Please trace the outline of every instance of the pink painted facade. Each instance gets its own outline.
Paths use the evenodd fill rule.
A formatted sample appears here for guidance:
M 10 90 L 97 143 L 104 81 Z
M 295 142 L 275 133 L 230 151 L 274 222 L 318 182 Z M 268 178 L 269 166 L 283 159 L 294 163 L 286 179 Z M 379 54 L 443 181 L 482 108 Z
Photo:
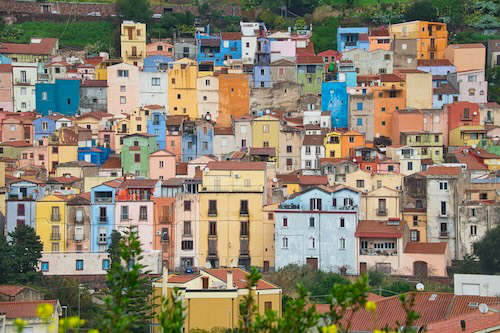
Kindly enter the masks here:
M 45 167 L 49 164 L 48 159 L 48 142 L 46 138 L 43 139 L 44 144 L 40 145 L 36 143 L 31 147 L 26 149 L 21 152 L 20 157 L 19 164 L 21 168 L 28 166 L 32 166 Z
M 141 242 L 143 251 L 147 253 L 153 250 L 153 230 L 154 226 L 153 219 L 153 202 L 150 200 L 136 200 L 138 199 L 122 200 L 116 200 L 115 213 L 115 228 L 119 231 L 124 231 L 128 228 L 136 228 L 139 238 Z M 122 214 L 124 211 L 124 205 L 128 211 L 128 218 Z M 141 218 L 141 210 L 146 211 L 145 219 Z
M 405 275 L 412 275 L 414 268 L 414 263 L 419 261 L 422 262 L 426 262 L 427 264 L 429 275 L 443 277 L 447 277 L 447 266 L 449 265 L 446 254 L 417 253 L 405 253 L 401 258 L 401 263 L 400 274 Z
M 121 63 L 107 67 L 107 77 L 108 89 L 107 93 L 108 105 L 108 113 L 115 115 L 122 113 L 131 113 L 133 109 L 139 106 L 139 93 L 140 89 L 139 84 L 139 68 L 129 64 Z
M 153 198 L 154 208 L 154 226 L 153 245 L 153 249 L 161 252 L 163 256 L 163 260 L 164 266 L 168 267 L 169 270 L 173 270 L 174 266 L 175 233 L 173 223 L 175 219 L 175 198 Z
M 161 150 L 149 155 L 149 175 L 151 179 L 159 179 L 166 180 L 175 177 L 176 173 L 176 155 L 172 153 L 165 150 Z
M 100 146 L 106 146 L 106 141 L 109 145 L 110 149 L 115 150 L 116 150 L 115 143 L 115 132 L 110 130 L 100 130 L 98 133 L 98 141 Z
M 276 41 L 271 41 L 271 61 L 273 61 L 277 60 L 281 58 L 295 58 L 296 56 L 296 42 L 293 40 L 274 40 Z
M 33 125 L 31 116 L 10 116 L 5 118 L 2 122 L 2 142 L 9 141 L 25 141 L 32 144 L 33 134 Z
M 215 159 L 207 156 L 201 156 L 197 158 L 188 162 L 187 170 L 188 172 L 187 177 L 190 178 L 195 178 L 198 174 L 198 176 L 201 175 L 201 171 L 203 171 L 209 162 L 215 161 Z
M 448 112 L 445 110 L 400 110 L 393 113 L 393 123 L 391 139 L 393 144 L 397 145 L 400 144 L 400 132 L 418 132 L 422 131 L 431 132 L 438 132 L 443 133 L 443 143 L 448 146 Z
M 181 146 L 182 142 L 181 139 L 183 138 L 179 135 L 169 135 L 169 133 L 167 130 L 166 140 L 166 144 L 167 150 L 175 154 L 177 163 L 182 161 L 182 148 Z
M 4 65 L 0 65 L 0 110 L 5 111 L 13 111 L 13 105 L 12 70 L 12 66 L 7 64 L 2 64 Z
M 174 57 L 174 45 L 165 41 L 156 41 L 151 43 L 147 44 L 146 49 L 146 55 L 149 56 L 157 55 L 161 55 L 172 58 Z
M 399 173 L 400 171 L 400 165 L 398 162 L 389 160 L 379 160 L 377 167 L 378 174 L 379 173 L 385 173 L 383 174 L 392 173 Z
M 485 72 L 484 68 L 479 70 L 474 70 L 463 72 L 457 72 L 457 79 L 459 87 L 459 101 L 464 101 L 476 103 L 486 103 L 487 101 L 488 83 L 485 79 Z

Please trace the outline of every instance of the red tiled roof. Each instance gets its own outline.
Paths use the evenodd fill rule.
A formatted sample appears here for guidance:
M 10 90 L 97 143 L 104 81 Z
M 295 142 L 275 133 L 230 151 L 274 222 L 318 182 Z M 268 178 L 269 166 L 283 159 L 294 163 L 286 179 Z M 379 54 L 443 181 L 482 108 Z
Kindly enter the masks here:
M 200 274 L 186 274 L 184 275 L 170 275 L 168 278 L 168 283 L 173 283 L 182 284 L 190 281 L 200 276 Z
M 337 57 L 341 56 L 341 52 L 334 50 L 329 49 L 331 50 L 326 50 L 317 54 L 319 56 L 330 56 Z
M 368 34 L 366 33 L 362 33 L 358 35 L 358 40 L 361 41 L 368 41 Z
M 484 314 L 480 313 L 478 310 L 472 313 L 458 316 L 445 320 L 429 324 L 425 332 L 430 333 L 459 332 L 464 333 L 487 332 L 487 329 L 500 326 L 500 313 L 495 312 L 491 312 Z M 461 322 L 463 319 L 466 324 L 465 329 L 462 329 Z
M 388 36 L 386 37 L 390 36 L 388 29 L 385 27 L 377 27 L 369 29 L 369 35 L 372 36 L 381 36 L 379 37 Z
M 461 167 L 452 167 L 436 166 L 432 166 L 427 169 L 427 171 L 418 173 L 421 175 L 449 175 L 456 176 L 460 175 L 461 171 Z
M 241 32 L 221 32 L 221 36 L 222 40 L 241 40 L 242 34 Z
M 464 48 L 485 48 L 485 46 L 481 43 L 470 43 L 466 44 L 451 44 L 448 46 L 455 49 Z
M 417 66 L 453 66 L 453 64 L 447 59 L 418 59 L 417 62 Z
M 176 175 L 187 175 L 187 168 L 188 164 L 183 162 L 180 162 L 176 164 Z
M 89 64 L 94 65 L 94 66 L 99 64 L 100 63 L 104 60 L 102 57 L 96 56 L 98 57 L 87 58 L 85 59 L 85 63 Z
M 321 56 L 309 55 L 304 55 L 300 56 L 297 56 L 297 61 L 296 59 L 297 64 L 321 64 L 323 63 L 323 59 Z
M 232 161 L 212 161 L 207 164 L 207 168 L 210 170 L 238 170 L 247 171 L 245 170 L 251 171 L 253 170 L 258 171 L 266 169 L 266 162 L 254 162 Z
M 357 237 L 362 237 L 385 238 L 401 238 L 403 234 L 403 229 L 402 222 L 398 225 L 389 225 L 387 221 L 363 220 L 359 222 L 355 235 Z
M 304 56 L 315 56 L 314 47 L 314 45 L 312 41 L 310 41 L 305 48 L 296 48 L 296 55 L 297 57 Z
M 5 313 L 7 318 L 7 319 L 26 318 L 33 318 L 37 317 L 37 307 L 42 304 L 51 304 L 55 308 L 57 304 L 57 300 L 38 300 L 36 301 L 28 301 L 6 302 L 0 302 L 0 313 Z
M 463 151 L 463 149 L 461 150 L 452 152 L 452 153 L 458 161 L 459 163 L 463 163 L 467 165 L 467 169 L 470 170 L 488 170 L 488 168 L 482 163 L 472 156 L 467 152 Z
M 326 176 L 306 175 L 299 175 L 298 178 L 298 183 L 301 185 L 328 185 L 328 177 Z
M 120 187 L 121 183 L 122 183 L 122 179 L 118 178 L 116 179 L 104 182 L 103 185 L 105 185 L 109 186 L 113 188 L 117 188 Z
M 158 181 L 159 180 L 151 179 L 125 179 L 127 180 L 123 181 L 120 187 L 123 188 L 154 188 L 154 187 Z
M 214 127 L 214 135 L 232 135 L 233 133 L 233 128 L 231 127 Z
M 72 176 L 62 176 L 60 177 L 50 178 L 49 181 L 66 184 L 73 183 L 82 179 Z
M 433 88 L 433 94 L 459 94 L 459 93 L 458 89 L 457 89 L 450 84 L 443 84 L 445 85 L 441 85 L 435 88 Z
M 250 148 L 249 151 L 250 155 L 263 155 L 272 157 L 276 156 L 276 149 L 273 147 L 252 147 L 254 148 Z
M 82 80 L 81 87 L 107 87 L 107 80 Z
M 86 113 L 76 119 L 82 119 L 86 117 L 92 117 L 92 118 L 100 120 L 105 117 L 113 117 L 113 114 L 108 113 L 103 111 L 92 111 L 94 112 L 90 112 Z
M 380 74 L 380 81 L 383 82 L 398 82 L 403 81 L 402 78 L 395 74 Z
M 3 146 L 20 147 L 30 147 L 33 145 L 31 144 L 21 140 L 17 140 L 19 141 L 7 141 L 0 144 Z
M 232 270 L 233 278 L 233 283 L 236 288 L 241 289 L 246 288 L 247 282 L 246 277 L 249 273 L 241 269 L 237 268 L 231 268 L 233 269 L 225 268 L 221 268 L 217 269 L 204 269 L 205 272 L 227 283 L 227 274 L 228 270 Z M 262 279 L 259 279 L 256 286 L 256 290 L 273 289 L 278 289 L 278 287 Z
M 303 145 L 314 146 L 322 146 L 324 141 L 324 136 L 320 135 L 305 135 L 303 141 Z
M 26 288 L 28 288 L 26 286 L 14 285 L 0 285 L 0 294 L 3 294 L 9 296 L 15 296 L 20 292 Z
M 5 54 L 23 54 L 46 55 L 50 55 L 57 42 L 57 38 L 42 38 L 40 43 L 21 44 L 13 43 L 0 43 L 0 53 Z
M 404 251 L 405 253 L 409 253 L 432 254 L 444 254 L 446 253 L 447 243 L 445 242 L 428 243 L 420 242 L 409 242 L 406 247 Z
M 143 107 L 144 109 L 149 110 L 155 110 L 164 109 L 165 107 L 161 105 L 155 104 L 151 104 L 153 105 L 147 105 Z
M 102 164 L 101 169 L 121 169 L 121 158 L 119 157 L 111 156 Z
M 478 309 L 470 306 L 469 307 L 469 303 L 484 303 L 488 305 L 499 306 L 500 304 L 500 297 L 488 297 L 484 296 L 464 295 L 459 295 L 461 296 L 456 296 L 452 304 L 449 314 L 450 317 L 456 316 L 461 314 L 473 312 Z

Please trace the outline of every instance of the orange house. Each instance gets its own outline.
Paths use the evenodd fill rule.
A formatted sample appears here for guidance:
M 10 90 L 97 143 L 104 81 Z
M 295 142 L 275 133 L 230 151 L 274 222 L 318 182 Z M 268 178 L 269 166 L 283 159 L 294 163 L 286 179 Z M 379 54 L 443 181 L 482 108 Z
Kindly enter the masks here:
M 217 126 L 222 127 L 232 127 L 232 118 L 237 118 L 241 116 L 249 114 L 249 108 L 250 90 L 248 76 L 247 74 L 219 74 L 219 111 L 217 119 Z
M 380 85 L 372 87 L 374 103 L 374 137 L 381 137 L 379 136 L 391 137 L 392 133 L 392 116 L 395 110 L 404 109 L 406 105 L 405 92 L 405 84 L 401 78 L 394 74 L 380 74 Z
M 160 250 L 163 256 L 163 262 L 165 266 L 168 266 L 169 270 L 173 270 L 174 266 L 175 237 L 175 233 L 173 227 L 173 222 L 175 218 L 175 198 L 159 198 L 153 197 L 154 221 L 153 250 Z
M 341 158 L 345 158 L 350 156 L 351 149 L 355 147 L 360 147 L 365 145 L 365 138 L 363 134 L 356 131 L 348 131 L 346 132 L 341 134 L 340 140 L 341 146 Z
M 389 28 L 389 33 L 394 39 L 405 40 L 416 40 L 416 59 L 443 59 L 445 50 L 448 45 L 448 35 L 446 23 L 422 21 L 412 21 L 390 25 Z

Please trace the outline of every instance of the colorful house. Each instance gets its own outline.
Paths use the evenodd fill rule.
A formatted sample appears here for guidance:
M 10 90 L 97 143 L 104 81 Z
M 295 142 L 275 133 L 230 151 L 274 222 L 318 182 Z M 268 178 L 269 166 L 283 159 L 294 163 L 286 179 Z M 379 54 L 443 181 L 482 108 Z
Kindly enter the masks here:
M 377 28 L 370 28 L 368 33 L 369 47 L 369 51 L 380 50 L 387 50 L 385 51 L 391 50 L 391 45 L 392 39 L 387 28 L 385 27 L 379 27 Z
M 214 121 L 218 121 L 219 101 L 219 77 L 220 76 L 216 75 L 199 76 L 197 80 L 198 102 L 198 109 L 199 117 L 203 119 Z
M 149 155 L 149 168 L 150 166 L 149 177 L 152 179 L 158 179 L 165 180 L 176 177 L 176 158 L 175 154 L 165 150 L 159 150 Z
M 44 252 L 66 252 L 66 233 L 67 227 L 66 204 L 69 197 L 67 196 L 53 194 L 44 197 L 36 202 L 36 232 L 42 243 Z
M 168 105 L 169 111 L 169 115 L 187 115 L 191 119 L 195 119 L 198 117 L 197 102 L 197 87 L 198 67 L 197 62 L 186 58 L 175 61 L 168 71 L 168 93 L 169 101 Z
M 157 144 L 159 149 L 166 149 L 166 117 L 163 109 L 154 109 L 156 110 L 151 110 L 151 112 L 147 119 L 147 133 L 151 135 L 155 135 Z
M 111 241 L 111 234 L 114 229 L 115 215 L 115 200 L 118 188 L 121 184 L 121 180 L 112 180 L 91 188 L 91 213 L 90 217 L 91 229 L 91 241 L 90 246 L 91 252 L 105 252 Z
M 21 179 L 16 179 L 8 184 L 9 186 L 6 201 L 6 218 L 5 235 L 15 230 L 17 225 L 26 225 L 35 229 L 36 223 L 36 201 L 44 197 L 44 185 L 36 181 Z
M 301 95 L 313 94 L 317 95 L 321 93 L 322 82 L 325 69 L 324 70 L 323 58 L 319 56 L 298 56 L 296 61 L 297 63 L 297 82 L 303 86 L 302 90 Z
M 330 112 L 331 116 L 331 124 L 332 128 L 348 128 L 348 107 L 349 99 L 348 99 L 346 82 L 332 81 L 330 82 L 323 82 L 321 88 L 322 110 Z
M 176 155 L 176 161 L 182 161 L 182 129 L 183 123 L 188 116 L 167 116 L 166 123 L 166 129 L 167 127 L 166 135 L 166 149 Z
M 10 58 L 14 62 L 26 62 L 28 63 L 45 62 L 49 61 L 49 58 L 57 54 L 59 44 L 57 38 L 42 38 L 32 37 L 29 43 L 24 44 L 14 43 L 2 43 L 0 49 L 0 53 Z
M 149 173 L 150 169 L 149 164 L 149 155 L 158 150 L 155 135 L 135 133 L 137 134 L 132 134 L 123 136 L 123 143 L 121 153 L 121 157 L 122 169 L 125 174 L 128 173 L 136 175 L 136 176 L 149 177 Z
M 143 71 L 146 72 L 167 72 L 169 63 L 173 62 L 173 58 L 171 57 L 166 56 L 162 55 L 150 55 L 152 56 L 147 56 L 144 60 L 144 66 Z
M 280 121 L 281 120 L 273 115 L 266 114 L 259 117 L 254 118 L 251 123 L 252 129 L 252 148 L 274 148 L 277 152 L 279 145 Z
M 13 106 L 13 72 L 11 64 L 1 64 L 0 67 L 0 109 L 4 111 L 14 111 Z
M 80 103 L 80 80 L 66 79 L 56 79 L 54 83 L 36 83 L 36 106 L 37 112 L 46 115 L 57 113 L 65 115 L 72 116 L 77 113 Z
M 140 82 L 139 67 L 125 63 L 120 63 L 107 67 L 107 81 L 108 85 L 107 98 L 108 112 L 114 115 L 117 115 L 121 113 L 129 113 L 139 105 L 139 98 Z
M 365 138 L 363 134 L 355 131 L 349 131 L 345 132 L 342 132 L 341 135 L 340 139 L 341 149 L 341 155 L 339 155 L 343 158 L 349 157 L 352 149 L 356 147 L 360 147 L 365 145 Z
M 407 45 L 410 45 L 409 42 L 414 41 L 413 47 L 409 49 L 416 59 L 443 59 L 445 56 L 445 50 L 448 45 L 448 34 L 446 24 L 438 22 L 418 21 L 413 21 L 397 24 L 393 24 L 389 26 L 389 34 L 396 40 L 404 42 L 408 39 Z
M 374 137 L 379 137 L 381 136 L 390 137 L 392 132 L 392 114 L 399 109 L 404 109 L 406 106 L 404 81 L 398 76 L 394 74 L 381 74 L 380 79 L 381 85 L 377 86 L 371 86 L 374 98 Z
M 444 159 L 443 152 L 443 135 L 439 132 L 435 132 L 418 131 L 414 132 L 400 132 L 400 141 L 402 145 L 407 145 L 411 147 L 416 149 L 416 154 L 422 159 L 427 159 L 431 158 L 435 163 L 442 163 Z
M 223 56 L 221 52 L 221 39 L 220 35 L 210 35 L 209 27 L 207 27 L 207 33 L 196 32 L 197 55 L 197 59 L 198 63 L 212 63 L 216 66 L 224 66 L 224 60 Z
M 182 131 L 182 161 L 187 162 L 204 155 L 209 155 L 213 153 L 213 140 L 214 132 L 212 123 L 204 120 L 198 120 L 194 121 L 184 121 Z
M 67 244 L 65 249 L 69 252 L 91 252 L 91 218 L 90 193 L 86 193 L 77 195 L 69 199 L 66 203 L 67 226 L 66 233 L 67 231 L 66 238 Z
M 135 66 L 143 67 L 143 61 L 146 56 L 146 24 L 130 21 L 123 21 L 121 25 L 121 32 L 120 36 L 121 44 L 121 57 L 124 63 L 131 64 Z
M 82 80 L 80 87 L 80 114 L 98 111 L 107 110 L 107 80 Z
M 91 147 L 78 147 L 78 160 L 88 162 L 100 166 L 105 163 L 109 156 L 113 151 L 108 147 L 102 147 L 95 146 Z
M 342 52 L 356 48 L 360 49 L 369 50 L 368 27 L 337 27 L 337 51 Z
M 14 106 L 13 111 L 18 112 L 31 112 L 36 109 L 36 102 L 35 85 L 38 79 L 37 76 L 38 67 L 37 63 L 23 63 L 15 62 L 12 64 L 13 70 L 13 102 Z
M 239 32 L 221 32 L 221 52 L 223 59 L 225 65 L 227 65 L 230 60 L 236 60 L 241 59 L 242 55 L 242 45 L 241 40 L 242 34 Z
M 174 45 L 169 41 L 171 40 L 153 40 L 152 42 L 147 44 L 146 47 L 146 54 L 149 58 L 149 56 L 153 56 L 160 55 L 166 57 L 173 58 L 174 54 Z M 146 64 L 145 63 L 144 68 L 146 68 Z
M 374 96 L 371 87 L 360 86 L 352 89 L 348 89 L 349 107 L 349 128 L 363 134 L 368 141 L 373 141 L 374 137 L 374 116 L 373 111 Z
M 342 153 L 341 152 L 341 132 L 337 131 L 333 131 L 328 133 L 325 135 L 324 143 L 325 149 L 325 154 L 327 158 L 337 158 L 341 157 Z
M 217 125 L 220 126 L 227 127 L 232 125 L 232 120 L 249 114 L 250 94 L 249 78 L 247 74 L 221 74 L 219 77 L 219 106 L 217 118 Z
M 448 117 L 448 134 L 449 140 L 448 145 L 459 146 L 463 145 L 465 136 L 461 134 L 461 130 L 480 130 L 484 129 L 480 123 L 479 105 L 475 103 L 465 102 L 454 102 L 456 103 L 449 104 L 444 107 Z

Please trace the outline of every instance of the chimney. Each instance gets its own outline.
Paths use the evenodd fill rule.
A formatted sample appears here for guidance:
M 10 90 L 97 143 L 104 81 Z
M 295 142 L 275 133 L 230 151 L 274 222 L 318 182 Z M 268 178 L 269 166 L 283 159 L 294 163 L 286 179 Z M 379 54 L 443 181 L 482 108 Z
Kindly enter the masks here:
M 227 273 L 226 289 L 233 289 L 233 274 L 232 270 L 228 270 Z

